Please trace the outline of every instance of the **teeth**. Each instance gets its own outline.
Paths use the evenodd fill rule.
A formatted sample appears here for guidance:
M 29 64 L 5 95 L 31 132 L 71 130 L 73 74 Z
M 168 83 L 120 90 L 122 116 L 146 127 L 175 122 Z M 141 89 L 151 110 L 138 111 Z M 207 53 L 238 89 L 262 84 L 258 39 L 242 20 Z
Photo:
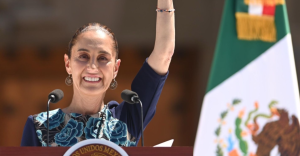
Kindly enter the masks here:
M 90 77 L 85 77 L 83 78 L 87 81 L 99 81 L 100 78 Z

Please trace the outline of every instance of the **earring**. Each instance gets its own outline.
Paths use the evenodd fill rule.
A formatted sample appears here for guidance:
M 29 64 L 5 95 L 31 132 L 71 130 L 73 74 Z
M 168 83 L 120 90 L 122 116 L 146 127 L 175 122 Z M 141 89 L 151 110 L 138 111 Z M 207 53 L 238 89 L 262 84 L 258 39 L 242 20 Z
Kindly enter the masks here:
M 67 86 L 71 86 L 73 83 L 72 77 L 70 73 L 69 76 L 65 79 L 65 83 Z
M 110 89 L 114 90 L 115 89 L 117 88 L 118 84 L 116 80 L 114 79 L 116 78 L 114 78 L 111 83 L 110 85 Z

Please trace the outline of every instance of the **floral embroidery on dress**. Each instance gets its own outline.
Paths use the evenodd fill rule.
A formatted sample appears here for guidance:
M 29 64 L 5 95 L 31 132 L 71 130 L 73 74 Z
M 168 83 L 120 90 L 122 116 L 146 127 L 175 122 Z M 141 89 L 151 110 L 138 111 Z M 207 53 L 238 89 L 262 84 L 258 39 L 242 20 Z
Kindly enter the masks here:
M 127 125 L 122 122 L 118 120 L 113 120 L 112 122 L 108 122 L 108 127 L 109 127 L 113 130 L 109 132 L 111 132 L 110 141 L 115 142 L 117 144 L 121 145 L 125 145 L 127 140 Z
M 56 110 L 49 111 L 49 128 L 50 130 L 58 126 L 64 121 L 64 117 L 65 115 L 60 109 L 56 109 Z M 36 119 L 40 124 L 44 124 L 44 125 L 47 129 L 47 124 L 46 119 L 47 121 L 47 112 L 43 112 L 37 115 Z
M 71 146 L 77 143 L 78 141 L 76 137 L 80 137 L 83 133 L 83 123 L 81 122 L 77 122 L 76 120 L 72 119 L 70 119 L 66 126 L 58 133 L 55 134 L 55 143 L 56 143 L 61 146 Z
M 42 140 L 42 134 L 41 130 L 38 130 L 36 131 L 38 139 L 41 140 Z M 47 146 L 47 145 L 44 141 L 40 142 L 42 143 L 42 146 Z
M 103 131 L 103 132 L 109 139 L 111 141 L 119 145 L 121 145 L 126 146 L 127 136 L 127 125 L 123 122 L 116 119 L 112 117 L 112 115 L 108 109 L 109 112 L 107 112 L 107 120 L 105 122 L 105 127 Z
M 88 139 L 102 138 L 108 140 L 115 143 L 120 146 L 136 146 L 136 140 L 128 131 L 127 124 L 113 117 L 111 111 L 108 109 L 106 104 L 105 107 L 101 111 L 102 116 L 96 118 L 88 115 L 83 115 L 75 113 L 65 114 L 61 109 L 57 109 L 49 112 L 49 146 L 72 146 L 78 142 L 83 140 Z M 47 138 L 47 115 L 46 111 L 41 113 L 36 115 L 35 114 L 33 119 L 36 129 L 37 136 L 42 145 L 42 146 L 46 146 Z
M 100 123 L 101 119 L 97 118 L 90 117 L 84 129 L 86 139 L 92 139 L 97 138 L 98 130 Z

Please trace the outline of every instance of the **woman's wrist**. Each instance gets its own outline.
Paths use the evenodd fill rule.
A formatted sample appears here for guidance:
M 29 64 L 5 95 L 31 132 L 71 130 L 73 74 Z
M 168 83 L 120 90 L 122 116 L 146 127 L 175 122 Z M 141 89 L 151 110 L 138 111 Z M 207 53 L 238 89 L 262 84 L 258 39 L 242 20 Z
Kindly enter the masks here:
M 169 10 L 174 9 L 173 4 L 173 0 L 158 0 L 157 7 L 158 8 L 165 10 Z

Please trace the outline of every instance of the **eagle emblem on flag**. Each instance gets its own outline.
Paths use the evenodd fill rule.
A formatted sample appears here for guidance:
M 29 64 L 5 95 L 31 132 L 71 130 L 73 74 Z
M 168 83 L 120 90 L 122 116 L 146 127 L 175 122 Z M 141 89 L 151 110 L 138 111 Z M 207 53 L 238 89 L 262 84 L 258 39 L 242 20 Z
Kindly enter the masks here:
M 242 100 L 236 99 L 231 104 L 227 104 L 227 109 L 223 111 L 220 115 L 219 124 L 215 131 L 216 138 L 215 142 L 217 146 L 216 152 L 217 156 L 224 156 L 223 149 L 227 150 L 228 156 L 242 156 L 240 155 L 259 156 L 270 155 L 271 150 L 276 146 L 278 146 L 278 152 L 283 155 L 299 155 L 300 149 L 299 151 L 300 132 L 299 134 L 300 127 L 298 118 L 293 114 L 290 120 L 289 114 L 287 110 L 276 107 L 278 102 L 274 100 L 270 102 L 268 106 L 269 112 L 259 112 L 259 103 L 257 102 L 254 103 L 254 108 L 247 112 L 246 108 L 238 110 L 238 114 L 234 122 L 234 127 L 230 128 L 228 132 L 227 137 L 223 138 L 220 137 L 220 134 L 223 128 L 223 125 L 226 125 L 226 117 L 229 113 L 234 111 L 236 105 L 240 105 L 241 101 Z M 249 141 L 253 141 L 257 146 L 257 151 L 249 151 L 248 147 Z M 267 123 L 260 125 L 258 120 L 267 120 Z M 251 140 L 246 138 L 250 135 Z M 291 125 L 289 123 L 291 119 Z

